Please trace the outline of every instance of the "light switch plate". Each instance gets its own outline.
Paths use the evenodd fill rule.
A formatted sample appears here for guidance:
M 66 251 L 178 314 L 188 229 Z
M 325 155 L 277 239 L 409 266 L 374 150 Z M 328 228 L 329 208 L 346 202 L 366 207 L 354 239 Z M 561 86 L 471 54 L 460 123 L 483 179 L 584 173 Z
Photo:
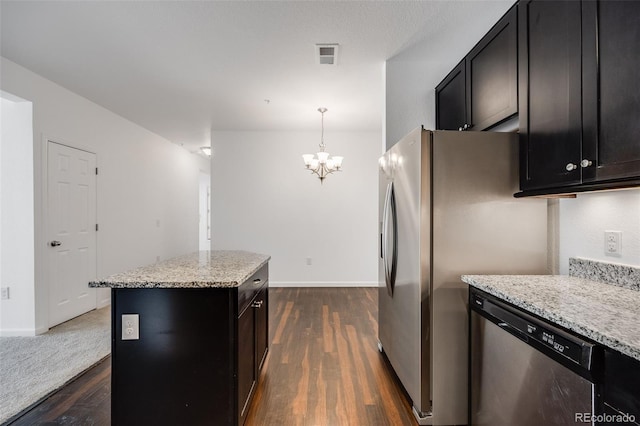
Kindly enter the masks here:
M 139 340 L 139 314 L 122 314 L 122 340 Z

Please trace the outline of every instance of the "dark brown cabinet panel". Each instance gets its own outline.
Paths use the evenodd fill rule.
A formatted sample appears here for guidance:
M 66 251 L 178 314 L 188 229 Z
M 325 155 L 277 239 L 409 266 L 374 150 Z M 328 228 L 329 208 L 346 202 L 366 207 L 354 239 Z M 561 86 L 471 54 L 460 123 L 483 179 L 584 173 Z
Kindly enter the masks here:
M 436 128 L 442 130 L 484 130 L 502 122 L 518 112 L 517 55 L 517 7 L 513 6 L 473 49 L 445 78 L 436 88 Z
M 636 425 L 640 424 L 640 361 L 608 348 L 604 351 L 604 381 L 603 392 L 604 413 L 612 415 L 626 415 L 627 418 L 634 417 L 632 421 L 621 422 L 618 424 L 632 425 Z
M 466 81 L 465 62 L 463 59 L 436 88 L 436 128 L 442 130 L 462 130 L 467 121 L 466 104 Z
M 584 87 L 583 91 L 584 137 L 585 182 L 634 177 L 640 176 L 640 121 L 637 116 L 640 111 L 640 54 L 640 1 L 585 1 L 582 6 L 583 29 Z
M 579 166 L 581 157 L 581 31 L 580 2 L 570 1 L 526 1 L 519 4 L 520 33 L 519 38 L 520 98 L 520 148 L 521 160 L 520 179 L 521 189 L 525 190 L 557 185 L 565 185 L 581 183 L 581 170 Z
M 256 302 L 257 308 L 255 316 L 256 352 L 256 381 L 259 374 L 258 374 L 264 363 L 267 354 L 268 348 L 268 287 L 264 287 L 258 294 L 256 297 Z
M 238 364 L 237 369 L 238 391 L 238 424 L 243 424 L 249 407 L 250 398 L 252 394 L 256 380 L 255 342 L 254 325 L 254 309 L 250 306 L 238 317 Z
M 466 57 L 467 79 L 467 95 L 468 123 L 473 130 L 484 130 L 510 117 L 518 112 L 517 61 L 517 10 L 515 6 L 502 18 Z
M 519 2 L 519 21 L 520 151 L 521 157 L 520 174 L 521 192 L 517 196 L 569 193 L 640 185 L 640 122 L 636 117 L 640 111 L 640 79 L 636 76 L 640 62 L 640 1 L 542 1 L 530 0 Z
M 231 310 L 235 302 L 233 292 L 229 289 L 207 288 L 112 288 L 112 324 L 111 421 L 113 425 L 121 425 L 236 424 L 233 369 L 235 340 L 233 330 L 237 314 Z M 122 314 L 139 313 L 140 340 L 122 340 Z

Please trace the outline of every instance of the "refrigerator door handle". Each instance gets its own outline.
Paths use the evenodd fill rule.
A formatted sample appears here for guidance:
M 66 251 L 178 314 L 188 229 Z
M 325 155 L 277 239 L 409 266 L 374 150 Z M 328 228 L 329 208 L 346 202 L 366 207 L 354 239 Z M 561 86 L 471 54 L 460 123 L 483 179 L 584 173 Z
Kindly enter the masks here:
M 383 237 L 382 254 L 386 285 L 389 296 L 393 297 L 393 293 L 395 285 L 397 258 L 397 222 L 395 193 L 392 181 L 387 186 L 384 209 L 383 210 Z M 388 247 L 391 243 L 391 249 Z

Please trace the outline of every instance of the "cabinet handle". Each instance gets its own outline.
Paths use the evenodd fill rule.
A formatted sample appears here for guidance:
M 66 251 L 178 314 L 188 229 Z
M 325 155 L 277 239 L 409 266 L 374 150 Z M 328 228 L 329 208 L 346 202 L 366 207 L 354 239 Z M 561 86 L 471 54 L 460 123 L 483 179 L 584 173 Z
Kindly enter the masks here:
M 257 284 L 261 282 L 261 279 L 257 278 L 258 279 L 254 279 L 253 282 L 255 284 Z
M 463 131 L 463 127 L 459 127 L 458 131 Z
M 572 163 L 568 163 L 566 166 L 566 170 L 568 171 L 572 171 L 577 169 L 577 165 L 576 165 Z
M 264 302 L 263 300 L 259 301 L 254 301 L 251 305 L 252 308 L 260 308 Z
M 584 158 L 581 162 L 581 167 L 584 168 L 591 166 L 593 164 L 592 161 L 585 159 Z

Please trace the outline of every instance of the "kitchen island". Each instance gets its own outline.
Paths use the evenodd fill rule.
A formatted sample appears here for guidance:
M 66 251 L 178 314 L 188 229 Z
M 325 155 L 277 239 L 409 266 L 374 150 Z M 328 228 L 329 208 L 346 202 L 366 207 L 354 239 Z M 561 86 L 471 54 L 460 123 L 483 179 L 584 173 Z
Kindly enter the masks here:
M 158 425 L 193 424 L 243 425 L 268 347 L 268 256 L 244 251 L 202 251 L 118 274 L 90 283 L 90 287 L 106 287 L 112 290 L 112 424 L 123 425 L 153 424 Z

